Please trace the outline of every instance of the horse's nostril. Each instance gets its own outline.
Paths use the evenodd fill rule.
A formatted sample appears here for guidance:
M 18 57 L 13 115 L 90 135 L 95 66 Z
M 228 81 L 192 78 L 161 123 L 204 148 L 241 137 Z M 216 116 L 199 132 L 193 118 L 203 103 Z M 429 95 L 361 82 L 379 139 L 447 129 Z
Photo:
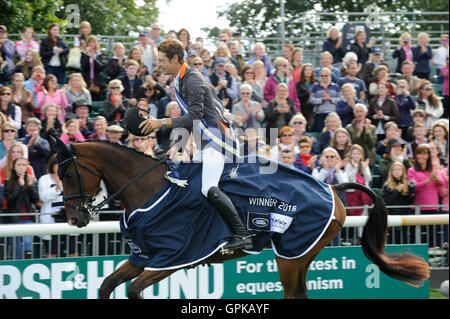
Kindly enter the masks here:
M 78 220 L 74 217 L 72 217 L 71 219 L 70 217 L 69 224 L 69 225 L 74 226 L 77 224 Z

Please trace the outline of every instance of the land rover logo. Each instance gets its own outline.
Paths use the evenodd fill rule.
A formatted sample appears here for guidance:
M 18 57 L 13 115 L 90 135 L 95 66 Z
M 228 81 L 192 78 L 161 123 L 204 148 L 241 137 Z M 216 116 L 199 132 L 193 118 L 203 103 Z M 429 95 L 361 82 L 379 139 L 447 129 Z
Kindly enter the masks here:
M 254 218 L 253 220 L 252 218 L 252 223 L 256 226 L 261 227 L 265 227 L 269 225 L 269 221 L 267 219 L 261 218 Z

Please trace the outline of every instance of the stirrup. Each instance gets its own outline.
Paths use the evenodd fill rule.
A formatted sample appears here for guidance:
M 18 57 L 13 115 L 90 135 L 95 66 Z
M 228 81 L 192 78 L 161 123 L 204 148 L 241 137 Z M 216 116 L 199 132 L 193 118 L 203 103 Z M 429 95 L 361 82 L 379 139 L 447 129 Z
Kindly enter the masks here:
M 254 248 L 252 237 L 256 235 L 252 234 L 247 235 L 249 236 L 245 236 L 237 235 L 235 234 L 231 240 L 221 248 L 221 253 L 224 254 L 230 255 L 234 253 L 234 251 L 239 250 L 253 250 Z M 240 243 L 234 243 L 233 247 L 231 247 L 227 246 L 233 242 L 234 241 L 240 241 Z

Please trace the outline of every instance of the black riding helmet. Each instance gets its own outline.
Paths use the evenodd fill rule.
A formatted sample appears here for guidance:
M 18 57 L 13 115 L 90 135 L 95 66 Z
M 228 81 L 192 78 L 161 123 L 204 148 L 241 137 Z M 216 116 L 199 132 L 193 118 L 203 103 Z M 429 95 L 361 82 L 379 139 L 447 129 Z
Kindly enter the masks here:
M 143 136 L 147 135 L 141 132 L 141 128 L 139 128 L 139 125 L 146 119 L 140 114 L 140 110 L 145 111 L 137 107 L 132 107 L 128 109 L 127 109 L 124 115 L 124 121 L 122 124 L 129 132 L 136 136 Z

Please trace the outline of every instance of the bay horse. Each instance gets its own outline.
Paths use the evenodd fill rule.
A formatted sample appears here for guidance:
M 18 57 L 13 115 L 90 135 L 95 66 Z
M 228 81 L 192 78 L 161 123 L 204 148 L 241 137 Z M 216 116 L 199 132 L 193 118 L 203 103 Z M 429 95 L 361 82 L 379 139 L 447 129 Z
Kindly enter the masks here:
M 66 215 L 69 224 L 78 227 L 85 227 L 92 218 L 92 201 L 98 190 L 100 182 L 103 179 L 107 187 L 125 206 L 127 215 L 139 208 L 161 188 L 167 181 L 164 176 L 168 168 L 164 159 L 156 159 L 128 147 L 104 141 L 92 141 L 66 145 L 55 136 L 51 136 L 51 142 L 56 146 L 59 168 L 59 174 L 63 184 Z M 361 184 L 347 183 L 332 186 L 335 203 L 334 213 L 335 222 L 331 222 L 322 237 L 314 247 L 301 257 L 294 259 L 286 259 L 276 256 L 279 277 L 284 289 L 284 298 L 307 298 L 306 278 L 309 266 L 321 250 L 334 239 L 344 224 L 346 217 L 346 211 L 338 195 L 348 189 L 358 189 L 368 194 L 374 202 L 374 207 L 370 213 L 362 235 L 361 243 L 364 254 L 387 275 L 410 284 L 418 286 L 429 277 L 429 266 L 423 258 L 407 253 L 390 254 L 386 255 L 384 250 L 387 230 L 387 213 L 383 199 Z M 116 286 L 136 278 L 128 287 L 127 294 L 128 298 L 139 298 L 143 289 L 160 281 L 180 269 L 152 271 L 134 265 L 128 260 L 104 280 L 99 291 L 99 297 L 107 299 Z M 231 255 L 224 255 L 219 251 L 198 263 L 221 263 L 226 260 L 244 257 L 247 253 L 238 251 Z

